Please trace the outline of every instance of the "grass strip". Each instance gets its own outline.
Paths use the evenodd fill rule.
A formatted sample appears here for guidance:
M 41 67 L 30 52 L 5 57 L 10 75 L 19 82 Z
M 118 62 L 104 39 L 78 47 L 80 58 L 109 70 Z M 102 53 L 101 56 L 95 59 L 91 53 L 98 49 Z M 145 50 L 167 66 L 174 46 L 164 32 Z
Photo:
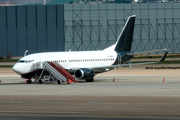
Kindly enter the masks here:
M 163 55 L 154 56 L 153 54 L 152 56 L 150 55 L 146 56 L 135 56 L 134 59 L 148 59 L 158 58 L 162 58 Z M 166 59 L 167 58 L 180 58 L 180 55 L 167 55 Z M 152 58 L 150 58 L 150 57 L 151 57 Z
M 0 62 L 18 62 L 18 59 L 1 59 Z
M 0 65 L 0 68 L 12 68 L 14 66 L 12 65 Z
M 158 63 L 153 63 L 156 64 L 180 64 L 180 60 L 174 60 L 172 61 L 165 61 Z M 12 68 L 14 66 L 12 65 L 0 65 L 0 68 Z M 153 62 L 156 62 L 154 61 L 139 61 L 137 62 L 131 62 L 132 64 L 139 63 Z
M 180 60 L 174 60 L 172 61 L 165 61 L 158 63 L 154 63 L 157 64 L 180 64 Z M 157 62 L 155 61 L 139 61 L 137 62 L 135 61 L 130 63 L 139 63 L 152 62 Z

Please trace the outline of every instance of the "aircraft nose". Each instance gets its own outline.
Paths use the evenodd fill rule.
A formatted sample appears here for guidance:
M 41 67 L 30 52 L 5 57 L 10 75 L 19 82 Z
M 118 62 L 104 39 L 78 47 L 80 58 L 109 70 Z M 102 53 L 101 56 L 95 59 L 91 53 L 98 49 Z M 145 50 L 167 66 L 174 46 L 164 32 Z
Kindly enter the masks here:
M 20 65 L 16 63 L 13 67 L 13 69 L 12 67 L 13 71 L 21 75 L 22 74 L 21 67 Z

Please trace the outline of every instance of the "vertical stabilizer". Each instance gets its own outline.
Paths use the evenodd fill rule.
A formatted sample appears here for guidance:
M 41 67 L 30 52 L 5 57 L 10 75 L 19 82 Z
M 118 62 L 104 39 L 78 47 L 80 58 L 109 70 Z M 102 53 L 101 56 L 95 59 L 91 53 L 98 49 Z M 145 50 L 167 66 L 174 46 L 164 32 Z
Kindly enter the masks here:
M 119 36 L 115 45 L 115 49 L 114 50 L 118 52 L 118 51 L 122 51 L 126 52 L 127 51 L 131 51 L 131 46 L 133 38 L 134 27 L 135 23 L 135 19 L 136 15 L 133 15 L 129 17 L 123 29 L 122 30 L 121 34 Z
M 133 38 L 134 27 L 135 23 L 135 19 L 136 15 L 131 15 L 133 16 L 130 16 L 126 22 L 126 23 L 121 32 L 115 44 L 103 50 L 105 51 L 109 51 L 113 50 L 117 52 L 124 52 L 131 51 L 131 46 Z

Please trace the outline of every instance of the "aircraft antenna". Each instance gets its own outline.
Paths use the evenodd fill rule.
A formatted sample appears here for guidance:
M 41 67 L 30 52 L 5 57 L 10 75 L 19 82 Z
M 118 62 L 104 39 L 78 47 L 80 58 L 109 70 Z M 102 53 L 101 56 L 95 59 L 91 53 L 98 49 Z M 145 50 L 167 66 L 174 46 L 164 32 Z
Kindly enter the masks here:
M 27 49 L 24 54 L 25 57 L 27 55 L 25 54 L 29 51 Z

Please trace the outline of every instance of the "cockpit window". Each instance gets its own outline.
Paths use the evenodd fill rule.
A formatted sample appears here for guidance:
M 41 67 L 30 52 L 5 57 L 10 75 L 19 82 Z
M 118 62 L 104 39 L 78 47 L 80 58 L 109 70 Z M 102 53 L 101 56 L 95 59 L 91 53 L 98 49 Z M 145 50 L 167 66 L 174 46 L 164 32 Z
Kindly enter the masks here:
M 18 63 L 24 63 L 26 61 L 24 60 L 19 60 Z
M 19 60 L 18 63 L 29 63 L 35 61 L 33 60 Z

